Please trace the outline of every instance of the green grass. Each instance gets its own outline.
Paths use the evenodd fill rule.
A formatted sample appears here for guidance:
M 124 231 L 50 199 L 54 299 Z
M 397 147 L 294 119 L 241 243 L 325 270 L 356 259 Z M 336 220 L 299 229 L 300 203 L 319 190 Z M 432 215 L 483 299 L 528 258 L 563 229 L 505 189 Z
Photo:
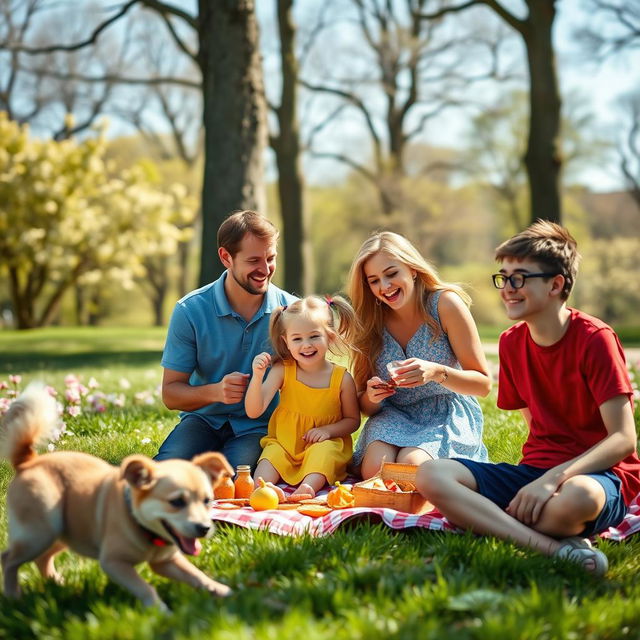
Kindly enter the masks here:
M 99 638 L 172 639 L 200 638 L 285 640 L 398 638 L 561 639 L 640 638 L 636 622 L 640 605 L 640 535 L 621 544 L 602 542 L 600 546 L 609 555 L 611 570 L 601 581 L 570 565 L 555 563 L 540 555 L 494 539 L 416 530 L 395 532 L 382 525 L 364 521 L 344 526 L 328 538 L 290 538 L 221 525 L 195 562 L 201 569 L 234 588 L 233 596 L 221 602 L 178 583 L 158 578 L 143 566 L 142 575 L 153 583 L 174 612 L 169 616 L 142 608 L 129 594 L 109 581 L 94 561 L 63 553 L 58 563 L 67 581 L 63 587 L 45 583 L 31 564 L 20 571 L 24 595 L 19 605 L 0 596 L 0 638 L 25 638 L 79 640 Z M 105 393 L 125 393 L 125 405 L 100 414 L 85 413 L 67 420 L 69 431 L 57 447 L 88 451 L 115 463 L 134 451 L 152 455 L 175 421 L 175 414 L 162 408 L 154 393 L 160 378 L 159 358 L 164 336 L 163 330 L 53 329 L 20 333 L 0 332 L 0 381 L 10 374 L 22 374 L 22 383 L 38 377 L 62 390 L 67 373 L 79 374 L 85 383 L 94 375 Z M 482 401 L 486 419 L 486 442 L 494 459 L 516 460 L 525 430 L 517 414 L 496 411 L 494 395 Z M 4 495 L 12 473 L 6 462 L 0 466 L 0 495 Z M 3 501 L 0 516 L 0 549 L 6 546 L 6 515 Z M 151 396 L 154 404 L 143 404 Z

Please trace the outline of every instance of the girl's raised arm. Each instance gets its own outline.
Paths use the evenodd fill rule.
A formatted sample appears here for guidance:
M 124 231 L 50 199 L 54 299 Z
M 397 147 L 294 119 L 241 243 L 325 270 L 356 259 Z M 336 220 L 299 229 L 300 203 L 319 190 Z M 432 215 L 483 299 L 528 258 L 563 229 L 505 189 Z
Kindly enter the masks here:
M 263 414 L 269 405 L 275 394 L 281 388 L 284 378 L 284 365 L 280 362 L 273 365 L 267 377 L 263 382 L 264 375 L 267 368 L 271 363 L 271 356 L 266 352 L 257 355 L 254 359 L 252 365 L 253 374 L 249 383 L 245 397 L 245 412 L 249 418 L 256 418 Z

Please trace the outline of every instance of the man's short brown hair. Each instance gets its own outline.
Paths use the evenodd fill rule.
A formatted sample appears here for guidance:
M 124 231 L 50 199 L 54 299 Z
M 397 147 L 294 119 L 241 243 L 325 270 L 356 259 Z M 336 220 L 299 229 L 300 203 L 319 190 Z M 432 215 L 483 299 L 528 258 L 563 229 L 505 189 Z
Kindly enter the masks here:
M 236 212 L 227 217 L 218 229 L 217 238 L 218 248 L 224 247 L 233 258 L 238 253 L 242 240 L 247 233 L 249 233 L 261 239 L 278 241 L 279 231 L 267 218 L 252 210 L 245 210 Z
M 495 261 L 501 261 L 506 258 L 530 259 L 539 263 L 544 270 L 553 273 L 561 274 L 566 278 L 561 296 L 563 300 L 567 299 L 574 285 L 581 255 L 577 252 L 577 243 L 566 228 L 552 222 L 539 219 L 525 230 L 499 245 L 495 251 Z

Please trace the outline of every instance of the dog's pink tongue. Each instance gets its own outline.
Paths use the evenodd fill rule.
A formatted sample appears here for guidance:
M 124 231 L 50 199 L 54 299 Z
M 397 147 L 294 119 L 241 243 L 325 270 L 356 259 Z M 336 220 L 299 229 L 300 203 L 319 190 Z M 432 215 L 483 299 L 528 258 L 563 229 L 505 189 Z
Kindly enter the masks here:
M 180 542 L 181 547 L 183 552 L 189 555 L 198 555 L 202 548 L 202 546 L 199 539 L 195 538 L 190 538 L 179 536 Z

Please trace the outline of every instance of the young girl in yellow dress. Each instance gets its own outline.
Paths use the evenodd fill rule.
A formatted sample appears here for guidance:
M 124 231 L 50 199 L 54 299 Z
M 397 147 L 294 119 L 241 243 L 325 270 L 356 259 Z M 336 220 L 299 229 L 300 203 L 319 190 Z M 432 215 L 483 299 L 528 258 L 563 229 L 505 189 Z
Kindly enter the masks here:
M 360 413 L 354 380 L 346 369 L 327 360 L 326 353 L 335 347 L 348 346 L 356 324 L 355 314 L 345 299 L 339 297 L 323 299 L 317 296 L 309 296 L 271 313 L 270 336 L 275 355 L 264 352 L 255 357 L 252 364 L 253 373 L 245 397 L 245 409 L 248 417 L 255 418 L 263 413 L 276 393 L 280 391 L 280 401 L 269 422 L 267 435 L 261 440 L 262 452 L 254 476 L 263 478 L 267 483 L 276 483 L 281 479 L 291 485 L 299 485 L 294 493 L 315 495 L 327 482 L 331 484 L 346 478 L 346 467 L 352 456 L 352 434 L 359 427 Z M 271 369 L 264 380 L 266 370 L 270 365 Z M 339 320 L 336 330 L 334 317 Z

